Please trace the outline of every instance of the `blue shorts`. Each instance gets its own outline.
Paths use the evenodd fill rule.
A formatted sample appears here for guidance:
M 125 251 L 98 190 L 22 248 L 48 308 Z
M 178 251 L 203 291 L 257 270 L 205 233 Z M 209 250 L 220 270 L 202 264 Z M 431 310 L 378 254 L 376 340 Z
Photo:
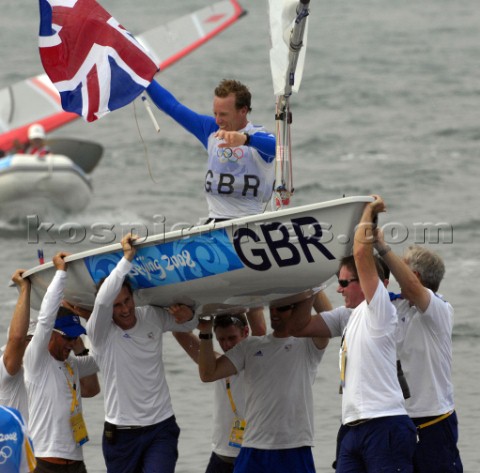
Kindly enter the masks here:
M 178 441 L 180 430 L 173 416 L 159 423 L 145 427 L 129 429 L 116 429 L 113 442 L 108 442 L 104 432 L 102 443 L 104 457 L 108 473 L 174 473 L 175 467 L 178 457 Z
M 349 428 L 344 434 L 340 445 L 337 464 L 337 473 L 363 473 L 372 472 L 393 473 L 413 473 L 413 457 L 416 445 L 416 430 L 415 426 L 409 417 L 405 415 L 376 418 Z
M 452 473 L 463 473 L 463 467 L 457 446 L 458 438 L 458 421 L 455 411 L 450 416 L 439 422 L 419 430 L 419 442 L 417 445 L 414 456 L 414 473 L 429 473 L 433 472 Z M 413 418 L 414 425 L 420 425 L 433 419 L 434 418 Z
M 315 473 L 315 469 L 311 446 L 306 446 L 297 448 L 269 450 L 242 447 L 235 463 L 234 473 Z

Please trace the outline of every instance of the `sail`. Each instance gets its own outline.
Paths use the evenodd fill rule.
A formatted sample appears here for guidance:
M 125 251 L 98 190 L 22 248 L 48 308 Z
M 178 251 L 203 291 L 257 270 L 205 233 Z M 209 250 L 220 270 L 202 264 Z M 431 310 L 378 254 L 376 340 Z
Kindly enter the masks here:
M 78 115 L 64 111 L 61 106 L 60 96 L 46 74 L 39 75 L 16 83 L 0 90 L 0 149 L 7 150 L 13 146 L 15 140 L 26 143 L 28 127 L 33 123 L 41 123 L 47 132 L 54 130 L 78 118 Z M 223 0 L 138 35 L 136 39 L 145 47 L 155 59 L 161 70 L 170 66 L 202 45 L 238 20 L 245 12 L 236 0 Z
M 305 59 L 308 24 L 307 20 L 309 0 L 269 0 L 269 10 L 271 45 L 270 54 L 270 63 L 274 92 L 276 96 L 298 92 L 302 77 Z

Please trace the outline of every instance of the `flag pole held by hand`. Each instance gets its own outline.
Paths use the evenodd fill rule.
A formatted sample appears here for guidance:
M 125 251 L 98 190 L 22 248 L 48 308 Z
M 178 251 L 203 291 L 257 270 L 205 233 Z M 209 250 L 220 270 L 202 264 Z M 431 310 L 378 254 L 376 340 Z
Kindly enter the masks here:
M 160 131 L 160 128 L 156 119 L 152 111 L 149 103 L 145 94 L 142 94 L 141 98 L 149 115 L 152 121 L 157 133 L 161 132 Z

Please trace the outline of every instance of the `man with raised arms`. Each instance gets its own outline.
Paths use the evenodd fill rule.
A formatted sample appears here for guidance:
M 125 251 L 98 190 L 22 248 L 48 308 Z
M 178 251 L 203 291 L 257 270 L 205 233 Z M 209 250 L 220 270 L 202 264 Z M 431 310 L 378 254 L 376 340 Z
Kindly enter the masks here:
M 290 336 L 287 326 L 296 304 L 279 305 L 275 304 L 270 307 L 270 319 L 273 332 L 261 337 L 249 337 L 232 348 L 219 358 L 215 356 L 212 342 L 211 323 L 202 323 L 200 336 L 199 372 L 202 380 L 208 382 L 228 377 L 244 371 L 246 429 L 242 447 L 235 463 L 234 473 L 292 473 L 314 473 L 315 469 L 312 452 L 314 437 L 313 416 L 313 397 L 312 386 L 315 379 L 317 367 L 321 360 L 328 342 L 326 338 L 309 338 L 301 339 Z M 311 311 L 312 299 L 307 299 L 297 304 L 306 304 Z
M 199 323 L 191 308 L 184 305 L 174 305 L 168 311 L 163 308 L 150 306 L 136 307 L 131 286 L 126 278 L 131 269 L 136 250 L 133 244 L 136 238 L 128 233 L 121 241 L 124 256 L 101 285 L 97 294 L 93 311 L 87 323 L 87 328 L 92 346 L 92 351 L 104 377 L 105 401 L 105 426 L 103 438 L 103 451 L 108 473 L 130 473 L 140 471 L 151 473 L 174 473 L 178 455 L 178 441 L 180 430 L 176 422 L 172 406 L 162 358 L 163 333 L 167 331 L 191 331 Z
M 30 281 L 22 277 L 24 270 L 20 269 L 12 275 L 12 281 L 19 287 L 19 294 L 13 316 L 9 326 L 7 343 L 2 349 L 3 352 L 0 358 L 0 405 L 12 407 L 20 411 L 24 420 L 28 423 L 28 408 L 27 395 L 24 380 L 23 357 L 29 340 L 33 335 L 35 323 L 29 324 L 30 320 L 30 292 L 31 288 Z
M 452 361 L 452 336 L 454 317 L 454 311 L 451 305 L 437 292 L 445 272 L 445 266 L 439 255 L 416 244 L 407 248 L 402 259 L 395 254 L 385 242 L 381 231 L 377 230 L 376 248 L 395 277 L 401 288 L 401 294 L 396 297 L 393 302 L 397 309 L 399 317 L 398 343 L 397 350 L 410 390 L 411 397 L 406 402 L 407 412 L 417 427 L 419 438 L 414 457 L 414 473 L 428 473 L 432 472 L 459 473 L 464 472 L 457 444 L 458 440 L 458 422 L 455 410 L 451 369 Z
M 339 273 L 339 289 L 345 300 L 345 307 L 324 312 L 313 317 L 302 309 L 297 310 L 289 329 L 297 336 L 334 336 L 343 331 L 340 355 L 340 375 L 342 398 L 342 422 L 336 468 L 336 472 L 398 471 L 413 472 L 412 460 L 416 442 L 415 427 L 407 415 L 402 391 L 397 377 L 396 332 L 398 323 L 396 310 L 390 301 L 383 269 L 373 254 L 375 221 L 379 212 L 385 212 L 385 204 L 379 196 L 373 196 L 375 200 L 366 205 L 355 234 L 353 256 L 342 260 Z
M 216 381 L 214 387 L 214 400 L 212 444 L 213 448 L 205 473 L 233 473 L 235 462 L 241 447 L 245 425 L 245 399 L 243 370 L 237 375 L 233 375 L 227 378 Z M 249 336 L 251 327 L 253 337 L 264 335 L 266 331 L 264 318 L 240 313 L 228 313 L 215 316 L 213 323 L 213 332 L 224 354 Z M 174 336 L 195 363 L 198 363 L 200 344 L 200 339 L 192 333 L 174 332 Z
M 247 87 L 238 81 L 223 79 L 215 89 L 213 103 L 213 117 L 196 113 L 179 102 L 171 93 L 154 81 L 150 85 L 147 90 L 154 103 L 163 111 L 170 116 L 198 139 L 208 152 L 208 161 L 204 187 L 207 201 L 210 220 L 221 221 L 243 216 L 261 214 L 272 193 L 274 178 L 275 137 L 260 127 L 252 124 L 248 119 L 248 114 L 251 110 L 251 94 Z
M 76 339 L 85 332 L 78 316 L 60 306 L 63 298 L 63 293 L 67 275 L 67 264 L 64 260 L 68 253 L 60 252 L 53 257 L 53 263 L 56 269 L 55 275 L 47 290 L 42 302 L 34 335 L 28 346 L 24 357 L 25 383 L 27 389 L 30 415 L 29 426 L 37 460 L 36 473 L 49 473 L 53 471 L 68 471 L 72 473 L 85 473 L 86 469 L 83 459 L 82 445 L 89 440 L 82 410 L 82 391 L 85 387 L 80 383 L 81 378 L 90 377 L 94 389 L 88 395 L 93 396 L 98 393 L 99 387 L 96 377 L 98 366 L 91 356 L 76 357 L 72 352 Z

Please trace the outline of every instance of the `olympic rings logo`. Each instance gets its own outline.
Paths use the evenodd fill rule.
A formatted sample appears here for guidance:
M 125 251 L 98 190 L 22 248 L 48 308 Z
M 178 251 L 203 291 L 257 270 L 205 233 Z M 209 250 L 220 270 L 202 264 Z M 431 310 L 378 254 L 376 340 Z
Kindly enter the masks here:
M 229 161 L 232 162 L 236 162 L 243 158 L 244 154 L 243 150 L 239 147 L 240 148 L 218 148 L 217 151 L 217 158 L 218 156 L 220 162 L 225 162 Z
M 11 447 L 9 446 L 3 446 L 0 450 L 0 465 L 6 463 L 7 460 L 11 457 L 13 452 Z

